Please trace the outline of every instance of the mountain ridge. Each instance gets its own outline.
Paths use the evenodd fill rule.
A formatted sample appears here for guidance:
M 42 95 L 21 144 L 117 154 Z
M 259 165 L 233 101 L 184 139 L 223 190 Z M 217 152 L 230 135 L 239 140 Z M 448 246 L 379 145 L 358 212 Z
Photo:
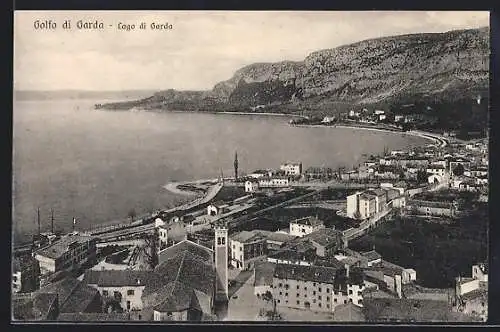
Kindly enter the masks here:
M 295 112 L 305 107 L 314 110 L 321 110 L 337 103 L 350 105 L 354 107 L 416 98 L 447 99 L 452 102 L 466 93 L 472 95 L 478 91 L 482 93 L 489 87 L 489 27 L 475 29 L 452 30 L 444 33 L 421 33 L 375 38 L 312 52 L 301 61 L 289 61 L 253 63 L 236 70 L 232 77 L 216 84 L 211 90 L 199 91 L 180 91 L 171 89 L 157 92 L 150 97 L 129 102 L 104 104 L 97 107 L 107 109 L 128 109 L 136 107 L 148 109 L 197 111 L 245 111 L 260 107 L 272 112 L 284 111 Z

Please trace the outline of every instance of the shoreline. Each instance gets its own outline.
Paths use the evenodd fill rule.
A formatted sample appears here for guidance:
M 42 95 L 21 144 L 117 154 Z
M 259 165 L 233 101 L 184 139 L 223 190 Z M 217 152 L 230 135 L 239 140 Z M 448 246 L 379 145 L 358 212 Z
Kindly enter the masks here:
M 366 126 L 334 125 L 329 126 L 318 124 L 295 124 L 292 126 L 301 127 L 329 127 L 334 128 L 357 129 L 376 131 L 390 133 L 408 134 L 414 136 L 428 139 L 442 147 L 448 146 L 449 142 L 445 137 L 432 133 L 420 131 L 400 131 L 388 129 L 375 128 Z M 159 113 L 163 112 L 180 113 L 218 114 L 235 115 L 253 115 L 266 116 L 287 117 L 304 118 L 304 116 L 294 114 L 262 112 L 241 112 L 219 111 L 178 111 L 174 110 L 168 111 L 163 111 L 159 109 L 130 109 L 124 111 L 137 112 L 154 112 Z M 114 111 L 107 109 L 101 109 L 105 111 Z
M 169 182 L 163 186 L 163 188 L 172 193 L 187 196 L 198 196 L 201 194 L 198 192 L 192 191 L 185 189 L 179 189 L 178 186 L 183 185 L 194 185 L 203 183 L 208 182 L 212 182 L 214 186 L 218 180 L 219 179 L 201 179 L 190 181 Z M 208 187 L 205 191 L 209 191 Z
M 386 129 L 377 128 L 362 126 L 338 125 L 333 125 L 329 126 L 317 124 L 295 124 L 292 126 L 301 127 L 314 128 L 321 127 L 330 128 L 334 128 L 355 129 L 375 131 L 388 133 L 392 133 L 404 135 L 410 135 L 423 138 L 430 140 L 439 145 L 439 147 L 445 147 L 449 143 L 447 139 L 436 134 L 420 131 L 401 131 Z

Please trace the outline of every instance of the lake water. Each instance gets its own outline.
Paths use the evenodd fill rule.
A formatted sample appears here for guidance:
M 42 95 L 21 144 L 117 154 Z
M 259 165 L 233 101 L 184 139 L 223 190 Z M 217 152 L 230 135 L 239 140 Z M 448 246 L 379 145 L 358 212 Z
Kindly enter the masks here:
M 124 112 L 94 111 L 92 107 L 96 100 L 58 100 L 54 101 L 15 101 L 13 116 L 13 232 L 16 240 L 23 240 L 37 230 L 36 209 L 40 208 L 42 231 L 50 230 L 50 208 L 54 209 L 54 224 L 56 229 L 71 230 L 73 216 L 78 219 L 77 228 L 86 229 L 94 225 L 125 218 L 132 207 L 140 214 L 181 203 L 188 198 L 167 192 L 163 187 L 167 182 L 203 178 L 217 178 L 222 170 L 225 176 L 231 176 L 234 154 L 238 150 L 240 174 L 262 168 L 278 168 L 282 161 L 302 161 L 305 169 L 310 166 L 351 167 L 363 161 L 363 154 L 381 153 L 385 147 L 396 149 L 430 143 L 426 139 L 392 133 L 336 128 L 306 128 L 288 126 L 289 117 L 275 116 L 184 113 Z

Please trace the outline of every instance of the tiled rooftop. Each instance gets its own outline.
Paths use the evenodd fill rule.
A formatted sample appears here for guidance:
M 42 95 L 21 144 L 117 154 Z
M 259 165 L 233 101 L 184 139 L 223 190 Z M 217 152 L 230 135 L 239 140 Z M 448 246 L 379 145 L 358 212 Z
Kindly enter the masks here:
M 64 237 L 47 247 L 37 251 L 36 254 L 49 258 L 56 259 L 64 255 L 67 251 L 70 244 L 75 243 L 84 243 L 89 241 L 94 238 L 90 236 L 76 235 L 68 235 Z
M 306 217 L 297 219 L 291 221 L 291 223 L 303 225 L 314 226 L 318 226 L 323 224 L 323 221 L 322 221 L 315 217 L 309 216 L 310 217 Z
M 381 255 L 374 250 L 370 250 L 372 251 L 363 252 L 362 255 L 370 261 L 375 261 L 373 260 L 381 259 L 382 257 Z
M 254 285 L 257 286 L 268 285 L 272 285 L 273 277 L 276 266 L 276 264 L 268 262 L 260 262 L 255 264 L 255 280 Z
M 327 283 L 334 283 L 336 274 L 338 269 L 330 267 L 310 266 L 306 266 L 286 264 L 277 264 L 274 274 L 274 278 L 308 281 Z
M 210 249 L 204 246 L 200 245 L 188 240 L 184 240 L 173 245 L 161 251 L 158 258 L 160 264 L 165 261 L 178 255 L 185 251 L 188 251 L 193 254 L 200 257 L 203 260 L 209 262 L 213 262 L 213 250 Z
M 231 235 L 230 238 L 231 240 L 236 241 L 242 243 L 249 243 L 257 241 L 264 241 L 267 237 L 259 231 L 258 230 L 254 230 L 252 231 L 242 231 L 238 233 Z

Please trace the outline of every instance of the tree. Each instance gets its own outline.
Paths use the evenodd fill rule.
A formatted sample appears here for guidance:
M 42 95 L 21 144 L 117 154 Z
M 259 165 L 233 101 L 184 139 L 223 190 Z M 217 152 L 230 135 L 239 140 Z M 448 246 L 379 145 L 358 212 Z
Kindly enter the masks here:
M 452 170 L 454 176 L 459 176 L 463 175 L 465 170 L 462 164 L 458 164 L 453 170 L 453 172 Z
M 426 172 L 422 170 L 418 170 L 420 171 L 417 171 L 417 183 L 420 184 L 424 183 L 428 181 L 428 176 Z
M 146 257 L 146 261 L 153 270 L 158 264 L 158 231 L 156 228 L 152 235 L 150 235 L 145 238 L 145 242 L 146 244 L 144 248 L 144 253 Z
M 131 209 L 130 209 L 127 215 L 131 220 L 131 223 L 133 223 L 137 215 L 137 214 L 134 208 L 133 208 Z

